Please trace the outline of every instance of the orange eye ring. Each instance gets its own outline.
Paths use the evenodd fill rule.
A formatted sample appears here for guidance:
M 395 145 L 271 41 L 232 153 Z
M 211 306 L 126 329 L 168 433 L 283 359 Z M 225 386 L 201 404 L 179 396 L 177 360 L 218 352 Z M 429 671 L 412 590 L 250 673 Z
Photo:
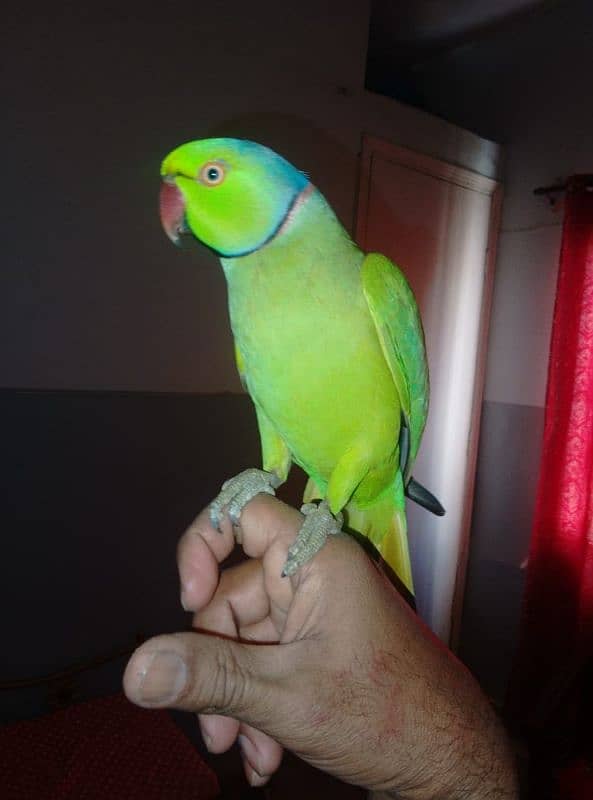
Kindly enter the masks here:
M 224 181 L 226 174 L 224 167 L 220 162 L 207 162 L 200 170 L 198 177 L 199 182 L 206 186 L 212 187 L 220 185 Z

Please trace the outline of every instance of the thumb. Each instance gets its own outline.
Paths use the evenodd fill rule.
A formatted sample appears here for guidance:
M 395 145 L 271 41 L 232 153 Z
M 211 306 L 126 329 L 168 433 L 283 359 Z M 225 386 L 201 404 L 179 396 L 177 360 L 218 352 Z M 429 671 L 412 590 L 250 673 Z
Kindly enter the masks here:
M 231 716 L 264 730 L 278 717 L 279 709 L 286 704 L 288 683 L 283 678 L 289 674 L 290 653 L 295 645 L 262 645 L 246 644 L 211 634 L 190 632 L 154 637 L 135 651 L 126 668 L 123 681 L 125 693 L 132 702 L 147 708 L 171 707 L 188 711 Z

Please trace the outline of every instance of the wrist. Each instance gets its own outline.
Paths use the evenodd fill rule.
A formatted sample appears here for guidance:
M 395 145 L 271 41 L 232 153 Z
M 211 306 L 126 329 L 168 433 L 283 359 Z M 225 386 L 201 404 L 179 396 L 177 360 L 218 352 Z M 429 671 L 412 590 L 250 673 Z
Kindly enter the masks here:
M 519 790 L 516 766 L 511 746 L 503 726 L 494 711 L 484 698 L 484 707 L 478 710 L 474 707 L 467 717 L 460 719 L 457 726 L 451 724 L 450 735 L 449 758 L 432 772 L 433 778 L 415 792 L 393 792 L 390 800 L 459 800 L 519 800 Z
M 451 706 L 439 709 L 433 708 L 430 718 L 433 734 L 431 747 L 422 748 L 418 741 L 416 751 L 418 755 L 413 782 L 392 788 L 373 791 L 369 796 L 375 800 L 519 800 L 518 772 L 512 747 L 501 722 L 484 695 L 479 691 L 474 693 L 468 692 L 466 707 L 454 710 Z

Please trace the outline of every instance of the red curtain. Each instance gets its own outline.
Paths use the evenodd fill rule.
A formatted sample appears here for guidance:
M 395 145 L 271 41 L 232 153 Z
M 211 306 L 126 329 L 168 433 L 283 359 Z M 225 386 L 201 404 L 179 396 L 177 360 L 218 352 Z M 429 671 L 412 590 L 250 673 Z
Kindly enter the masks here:
M 518 657 L 509 695 L 511 717 L 528 729 L 549 728 L 566 710 L 566 704 L 584 671 L 590 667 L 593 650 L 593 176 L 577 176 L 568 181 L 561 253 L 552 334 L 545 416 L 543 450 L 534 522 L 527 571 Z

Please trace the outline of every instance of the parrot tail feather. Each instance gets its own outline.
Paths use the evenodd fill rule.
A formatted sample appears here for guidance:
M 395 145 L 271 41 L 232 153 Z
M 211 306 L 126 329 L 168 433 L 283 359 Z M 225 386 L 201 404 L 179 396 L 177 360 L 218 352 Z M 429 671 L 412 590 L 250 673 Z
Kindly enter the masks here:
M 435 515 L 442 516 L 446 513 L 444 508 L 438 499 L 426 488 L 412 478 L 410 478 L 405 491 L 406 496 Z
M 313 478 L 309 477 L 304 491 L 303 498 L 303 503 L 305 504 L 310 503 L 315 500 L 320 500 L 324 499 L 325 495 L 319 488 L 317 484 Z
M 401 479 L 381 495 L 372 503 L 360 509 L 353 500 L 344 508 L 347 527 L 361 534 L 370 541 L 374 549 L 392 570 L 410 593 L 414 594 L 412 573 L 408 542 L 403 490 Z

